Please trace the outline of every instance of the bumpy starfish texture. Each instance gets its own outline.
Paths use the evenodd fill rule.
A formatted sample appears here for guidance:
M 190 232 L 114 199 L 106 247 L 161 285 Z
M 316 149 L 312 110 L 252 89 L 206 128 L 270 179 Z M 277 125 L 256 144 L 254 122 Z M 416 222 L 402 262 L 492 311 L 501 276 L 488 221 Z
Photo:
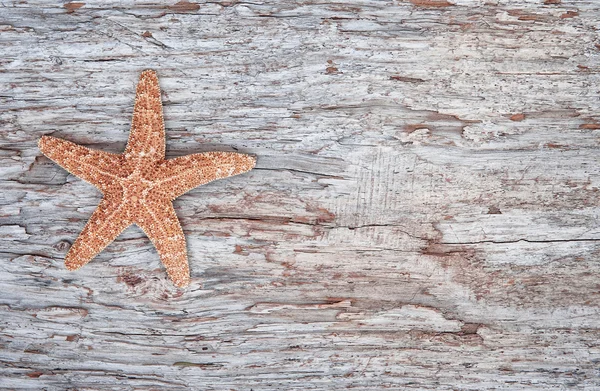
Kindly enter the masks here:
M 199 185 L 246 172 L 255 167 L 255 158 L 249 155 L 227 152 L 212 152 L 196 154 L 165 160 L 165 134 L 160 91 L 157 75 L 153 70 L 142 71 L 137 87 L 131 131 L 124 154 L 116 154 L 90 149 L 68 141 L 44 135 L 39 141 L 39 149 L 49 158 L 74 175 L 96 186 L 103 194 L 103 199 L 66 255 L 65 264 L 68 270 L 79 269 L 97 255 L 117 237 L 124 229 L 133 224 L 138 225 L 152 241 L 172 281 L 179 287 L 188 286 L 190 279 L 185 237 L 171 201 Z

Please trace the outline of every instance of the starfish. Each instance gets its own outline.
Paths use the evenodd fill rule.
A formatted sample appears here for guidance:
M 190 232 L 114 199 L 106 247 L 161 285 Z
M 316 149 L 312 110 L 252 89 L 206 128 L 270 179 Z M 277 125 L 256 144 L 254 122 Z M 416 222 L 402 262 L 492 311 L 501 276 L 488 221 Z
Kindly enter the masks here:
M 44 135 L 39 141 L 39 149 L 49 158 L 72 174 L 97 187 L 103 194 L 102 200 L 65 257 L 66 268 L 70 270 L 79 269 L 90 261 L 132 224 L 138 225 L 153 243 L 170 278 L 177 287 L 186 287 L 190 280 L 185 237 L 172 203 L 174 199 L 200 185 L 219 179 L 247 172 L 255 166 L 256 159 L 250 155 L 228 152 L 211 152 L 194 154 L 165 160 L 165 133 L 160 89 L 157 74 L 151 70 L 142 71 L 137 88 L 131 130 L 124 154 L 115 154 L 87 148 L 68 141 Z

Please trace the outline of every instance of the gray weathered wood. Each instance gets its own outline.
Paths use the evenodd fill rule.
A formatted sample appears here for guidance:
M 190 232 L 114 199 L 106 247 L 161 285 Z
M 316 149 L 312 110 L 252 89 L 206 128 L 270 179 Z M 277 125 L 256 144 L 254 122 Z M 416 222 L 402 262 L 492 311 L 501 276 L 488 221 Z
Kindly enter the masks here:
M 599 130 L 600 8 L 597 1 L 538 0 L 280 1 L 160 2 L 106 1 L 75 3 L 32 0 L 3 2 L 0 12 L 0 286 L 0 389 L 254 390 L 331 389 L 492 390 L 600 389 L 600 204 Z M 152 246 L 139 229 L 131 228 L 81 271 L 67 272 L 61 261 L 101 197 L 93 187 L 69 175 L 41 155 L 35 144 L 41 135 L 50 134 L 111 152 L 120 152 L 126 143 L 137 77 L 144 68 L 155 68 L 161 77 L 170 157 L 217 149 L 256 153 L 259 166 L 249 174 L 215 182 L 186 194 L 175 202 L 188 242 L 193 281 L 187 291 L 171 286 Z

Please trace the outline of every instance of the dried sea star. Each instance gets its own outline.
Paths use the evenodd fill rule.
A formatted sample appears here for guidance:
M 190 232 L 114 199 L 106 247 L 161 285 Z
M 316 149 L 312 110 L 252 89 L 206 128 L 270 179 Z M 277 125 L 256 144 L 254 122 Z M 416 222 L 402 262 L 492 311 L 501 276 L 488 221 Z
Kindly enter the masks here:
M 165 160 L 165 136 L 161 97 L 157 74 L 152 70 L 142 72 L 137 88 L 130 136 L 124 154 L 116 154 L 90 149 L 65 140 L 44 135 L 39 141 L 39 149 L 49 158 L 74 175 L 96 186 L 103 194 L 102 200 L 85 227 L 66 255 L 65 264 L 68 270 L 79 269 L 97 255 L 117 237 L 124 229 L 133 224 L 138 225 L 152 241 L 173 283 L 180 287 L 188 286 L 190 280 L 185 237 L 173 207 L 172 200 L 200 185 L 219 179 L 243 173 L 255 167 L 255 158 L 249 155 L 229 152 L 213 152 L 194 154 L 173 159 Z

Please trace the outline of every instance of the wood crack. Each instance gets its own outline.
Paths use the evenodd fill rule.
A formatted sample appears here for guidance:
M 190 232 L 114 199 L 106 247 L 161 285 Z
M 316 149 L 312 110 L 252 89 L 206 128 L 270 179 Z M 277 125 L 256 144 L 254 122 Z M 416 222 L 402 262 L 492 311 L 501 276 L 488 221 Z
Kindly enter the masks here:
M 522 242 L 533 243 L 558 243 L 595 242 L 599 242 L 600 238 L 581 238 L 577 239 L 548 239 L 546 240 L 542 239 L 538 240 L 532 239 L 520 239 L 503 241 L 495 240 L 467 241 L 469 242 L 439 242 L 435 244 L 443 245 L 472 245 L 489 243 L 494 244 L 510 244 Z

